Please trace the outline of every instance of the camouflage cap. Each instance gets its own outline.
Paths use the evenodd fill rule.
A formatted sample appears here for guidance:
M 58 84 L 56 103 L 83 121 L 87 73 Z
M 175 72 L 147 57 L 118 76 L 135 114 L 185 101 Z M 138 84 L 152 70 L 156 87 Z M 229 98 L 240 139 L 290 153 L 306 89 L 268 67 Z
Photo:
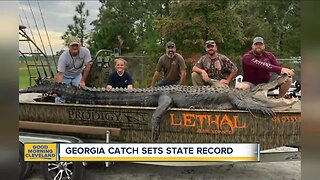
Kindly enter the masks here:
M 214 46 L 216 44 L 214 40 L 207 40 L 205 43 L 206 47 L 208 45 L 213 45 Z

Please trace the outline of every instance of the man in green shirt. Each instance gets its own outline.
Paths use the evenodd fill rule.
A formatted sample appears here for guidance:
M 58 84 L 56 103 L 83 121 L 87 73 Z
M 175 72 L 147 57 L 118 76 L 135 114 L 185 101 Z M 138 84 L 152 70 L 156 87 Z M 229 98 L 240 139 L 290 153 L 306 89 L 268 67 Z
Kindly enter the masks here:
M 186 77 L 186 65 L 184 59 L 180 54 L 176 53 L 176 50 L 175 43 L 171 41 L 169 41 L 166 45 L 166 53 L 160 57 L 154 74 L 152 79 L 152 83 L 151 86 L 153 87 L 157 87 L 169 85 L 184 85 Z M 163 71 L 164 75 L 163 79 L 156 83 L 160 75 L 161 71 Z

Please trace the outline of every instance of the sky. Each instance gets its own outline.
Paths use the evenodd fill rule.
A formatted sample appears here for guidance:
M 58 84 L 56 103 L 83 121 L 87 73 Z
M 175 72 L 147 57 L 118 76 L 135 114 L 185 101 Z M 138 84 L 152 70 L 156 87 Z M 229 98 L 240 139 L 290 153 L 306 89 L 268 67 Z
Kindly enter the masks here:
M 42 45 L 36 25 L 37 24 L 42 40 L 46 50 L 47 54 L 51 54 L 50 48 L 41 16 L 39 6 L 40 6 L 51 45 L 54 53 L 61 50 L 66 48 L 63 44 L 61 37 L 66 30 L 68 24 L 73 24 L 73 17 L 76 13 L 74 8 L 82 1 L 38 1 L 32 0 L 30 1 L 19 1 L 19 23 L 27 27 L 26 32 L 32 39 L 31 30 L 35 38 L 36 43 L 42 50 Z M 89 24 L 96 19 L 99 12 L 99 8 L 102 4 L 97 0 L 93 0 L 89 1 L 85 1 L 85 8 L 89 10 L 89 16 L 87 19 L 87 30 L 94 28 Z M 19 42 L 19 49 L 24 52 L 30 52 L 28 44 L 25 42 Z

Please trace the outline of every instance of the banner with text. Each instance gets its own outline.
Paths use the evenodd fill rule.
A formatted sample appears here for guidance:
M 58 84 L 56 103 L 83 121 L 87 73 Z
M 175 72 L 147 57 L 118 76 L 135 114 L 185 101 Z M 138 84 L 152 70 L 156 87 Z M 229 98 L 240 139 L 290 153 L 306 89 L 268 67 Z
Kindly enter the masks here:
M 217 143 L 193 143 L 183 144 L 178 143 L 172 144 L 168 143 L 164 144 L 158 143 L 111 143 L 107 144 L 60 144 L 59 152 L 59 160 L 62 161 L 259 161 L 259 144 L 231 144 L 227 143 L 223 144 Z
M 192 161 L 196 162 L 203 161 L 260 161 L 260 149 L 259 144 L 241 143 L 107 143 L 83 143 L 73 144 L 64 143 L 60 144 L 25 144 L 25 160 L 28 161 L 141 161 L 139 162 L 148 161 Z

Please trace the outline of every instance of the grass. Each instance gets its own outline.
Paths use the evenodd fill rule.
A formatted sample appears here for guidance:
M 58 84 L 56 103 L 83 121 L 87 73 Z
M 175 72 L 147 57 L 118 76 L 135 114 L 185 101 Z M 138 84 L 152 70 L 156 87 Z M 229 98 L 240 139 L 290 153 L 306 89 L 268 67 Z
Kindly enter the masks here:
M 29 81 L 29 76 L 28 69 L 26 68 L 19 68 L 19 89 L 25 88 L 29 86 L 30 86 Z M 34 67 L 32 70 L 31 68 L 31 73 L 32 75 L 37 73 L 36 69 Z M 33 79 L 31 82 L 31 85 L 34 85 L 35 84 Z
M 26 62 L 20 62 L 19 67 L 19 89 L 25 88 L 30 86 L 30 82 L 29 77 L 30 77 L 27 66 L 25 63 Z M 30 67 L 30 72 L 31 76 L 36 77 L 38 77 L 38 75 L 36 67 Z M 41 77 L 45 77 L 44 71 L 42 67 L 38 67 Z M 35 83 L 34 79 L 35 78 L 31 79 L 31 85 L 34 85 Z M 47 73 L 49 73 L 50 72 L 46 67 L 45 69 Z M 49 74 L 48 75 L 48 76 L 52 76 Z M 54 69 L 53 71 L 55 71 Z

